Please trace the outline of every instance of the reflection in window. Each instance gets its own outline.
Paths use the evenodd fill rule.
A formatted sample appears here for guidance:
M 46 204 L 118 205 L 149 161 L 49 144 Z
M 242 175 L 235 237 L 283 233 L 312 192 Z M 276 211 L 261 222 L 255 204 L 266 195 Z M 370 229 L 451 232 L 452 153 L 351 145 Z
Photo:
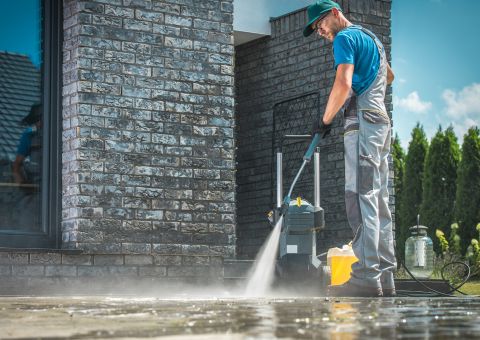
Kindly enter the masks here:
M 21 1 L 0 1 L 0 8 L 0 166 L 0 230 L 13 232 L 40 231 L 41 227 L 41 202 L 42 154 L 42 137 L 41 68 L 41 21 L 40 0 L 23 0 Z

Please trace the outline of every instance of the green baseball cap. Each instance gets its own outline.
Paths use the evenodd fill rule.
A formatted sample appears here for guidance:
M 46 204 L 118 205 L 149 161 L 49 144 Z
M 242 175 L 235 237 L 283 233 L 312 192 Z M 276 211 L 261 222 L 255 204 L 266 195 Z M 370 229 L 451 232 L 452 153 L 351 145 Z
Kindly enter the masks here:
M 339 9 L 337 10 L 342 11 L 341 7 L 335 2 L 331 0 L 320 0 L 311 5 L 307 8 L 308 22 L 303 31 L 303 35 L 306 37 L 312 34 L 314 31 L 311 26 L 314 22 L 320 18 L 325 15 L 334 8 Z
M 41 104 L 37 103 L 33 104 L 30 110 L 29 114 L 22 119 L 21 123 L 27 125 L 31 125 L 36 123 L 41 120 L 42 116 L 42 108 Z

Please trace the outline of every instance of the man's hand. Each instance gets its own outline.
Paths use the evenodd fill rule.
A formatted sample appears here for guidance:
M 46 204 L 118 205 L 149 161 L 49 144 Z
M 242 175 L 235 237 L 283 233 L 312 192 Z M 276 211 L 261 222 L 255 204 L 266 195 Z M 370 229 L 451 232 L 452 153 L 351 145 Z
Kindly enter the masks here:
M 328 124 L 328 125 L 323 123 L 323 120 L 314 119 L 312 128 L 311 133 L 312 137 L 316 134 L 318 133 L 322 138 L 324 138 L 330 134 L 331 130 L 332 124 Z

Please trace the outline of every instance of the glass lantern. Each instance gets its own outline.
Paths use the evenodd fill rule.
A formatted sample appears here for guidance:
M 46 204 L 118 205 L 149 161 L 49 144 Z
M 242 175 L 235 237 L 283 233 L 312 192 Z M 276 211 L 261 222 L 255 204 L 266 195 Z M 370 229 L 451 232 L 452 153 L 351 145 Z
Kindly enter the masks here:
M 428 237 L 427 232 L 428 228 L 419 224 L 419 216 L 417 216 L 417 225 L 410 228 L 411 236 L 406 240 L 405 247 L 405 265 L 410 272 L 418 279 L 425 279 L 429 278 L 433 271 L 434 267 L 434 258 L 433 243 L 430 237 Z

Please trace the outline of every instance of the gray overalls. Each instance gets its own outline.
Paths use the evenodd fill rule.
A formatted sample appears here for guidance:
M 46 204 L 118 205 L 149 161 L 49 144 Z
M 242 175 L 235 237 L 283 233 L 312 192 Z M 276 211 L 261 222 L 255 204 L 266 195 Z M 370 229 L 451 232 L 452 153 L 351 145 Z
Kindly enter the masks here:
M 358 285 L 388 289 L 394 288 L 393 271 L 396 267 L 396 259 L 394 255 L 391 213 L 389 207 L 388 178 L 389 172 L 388 161 L 391 139 L 391 131 L 390 122 L 384 102 L 387 83 L 387 61 L 383 46 L 373 33 L 361 27 L 356 26 L 372 38 L 375 42 L 380 54 L 380 66 L 376 78 L 367 90 L 358 96 L 352 95 L 343 108 L 345 119 L 344 129 L 345 165 L 345 197 L 347 217 L 354 235 L 352 247 L 355 254 L 359 261 L 352 265 L 351 282 Z

